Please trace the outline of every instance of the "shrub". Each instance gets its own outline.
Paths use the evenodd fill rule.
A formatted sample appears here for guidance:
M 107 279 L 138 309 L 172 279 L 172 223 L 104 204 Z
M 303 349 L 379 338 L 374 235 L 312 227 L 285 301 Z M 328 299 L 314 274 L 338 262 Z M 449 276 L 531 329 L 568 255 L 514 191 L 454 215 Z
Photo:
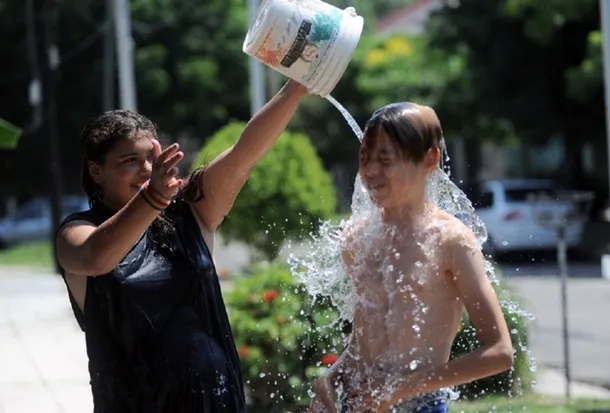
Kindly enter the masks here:
M 332 364 L 342 349 L 342 336 L 338 329 L 329 327 L 330 322 L 336 319 L 337 313 L 328 305 L 321 300 L 313 304 L 305 292 L 292 277 L 289 270 L 282 266 L 268 266 L 260 265 L 254 268 L 252 275 L 236 281 L 234 288 L 226 297 L 235 340 L 240 356 L 245 384 L 248 392 L 249 412 L 295 412 L 310 404 L 309 392 L 325 365 Z
M 298 237 L 317 228 L 320 222 L 333 216 L 336 206 L 336 197 L 332 180 L 306 135 L 284 132 L 275 145 L 254 170 L 249 180 L 237 198 L 232 210 L 220 229 L 226 241 L 239 240 L 254 246 L 270 260 L 275 259 L 285 238 Z M 232 145 L 240 135 L 245 127 L 244 123 L 235 122 L 224 127 L 213 136 L 201 151 L 194 163 L 197 167 L 214 158 Z

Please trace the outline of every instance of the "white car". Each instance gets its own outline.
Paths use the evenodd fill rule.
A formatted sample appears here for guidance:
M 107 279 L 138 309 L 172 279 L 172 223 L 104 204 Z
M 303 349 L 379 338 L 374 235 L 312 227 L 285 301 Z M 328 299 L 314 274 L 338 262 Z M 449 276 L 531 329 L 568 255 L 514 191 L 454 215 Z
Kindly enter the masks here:
M 488 240 L 484 248 L 487 253 L 499 253 L 513 251 L 554 249 L 557 245 L 557 237 L 555 229 L 540 225 L 540 218 L 547 216 L 563 219 L 576 211 L 578 207 L 575 203 L 566 201 L 552 200 L 553 196 L 564 189 L 552 180 L 524 179 L 518 180 L 490 180 L 466 187 L 464 191 L 473 204 L 477 214 L 486 226 L 488 233 Z M 581 220 L 566 227 L 565 237 L 567 248 L 577 247 L 580 243 L 585 222 Z M 542 204 L 532 200 L 532 196 L 537 196 L 542 193 L 548 195 L 551 200 Z

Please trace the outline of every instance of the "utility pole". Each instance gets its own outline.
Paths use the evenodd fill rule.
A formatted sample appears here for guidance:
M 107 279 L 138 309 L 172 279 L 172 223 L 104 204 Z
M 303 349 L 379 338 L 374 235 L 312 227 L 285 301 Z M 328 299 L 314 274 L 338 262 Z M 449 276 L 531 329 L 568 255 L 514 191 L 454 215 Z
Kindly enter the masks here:
M 35 9 L 33 0 L 27 0 L 26 7 L 26 32 L 28 52 L 28 57 L 31 77 L 29 85 L 29 103 L 32 111 L 31 120 L 28 129 L 33 132 L 37 131 L 42 123 L 41 102 L 42 99 L 40 70 L 37 57 L 37 38 L 35 30 Z
M 279 72 L 269 67 L 266 68 L 268 75 L 268 92 L 267 96 L 273 96 L 281 88 L 282 74 Z
M 250 69 L 250 93 L 251 115 L 254 115 L 266 102 L 266 87 L 265 71 L 262 63 L 251 57 L 249 57 Z M 248 13 L 249 17 L 249 27 L 253 26 L 257 16 L 257 12 L 260 4 L 260 0 L 247 0 Z
M 119 73 L 120 105 L 121 109 L 137 110 L 137 104 L 133 58 L 133 54 L 134 44 L 131 29 L 131 18 L 128 0 L 114 0 L 113 4 L 114 8 L 114 22 L 116 37 L 117 60 Z
M 115 106 L 115 41 L 114 9 L 114 0 L 106 0 L 105 5 L 104 45 L 103 86 L 102 94 L 103 98 L 102 106 L 104 111 L 112 110 Z
M 54 0 L 28 0 L 28 38 L 30 42 L 30 53 L 32 77 L 32 83 L 30 99 L 34 106 L 35 125 L 34 134 L 39 135 L 41 141 L 48 143 L 50 181 L 48 186 L 52 220 L 51 243 L 55 243 L 55 233 L 59 226 L 62 214 L 61 201 L 62 197 L 61 180 L 61 164 L 56 119 L 55 89 L 56 75 L 56 70 L 59 65 L 59 54 L 54 42 L 55 19 Z M 36 118 L 38 114 L 40 122 L 36 125 Z M 58 265 L 55 261 L 56 271 L 60 271 Z M 38 89 L 39 97 L 35 90 Z
M 607 130 L 606 134 L 607 148 L 607 159 L 608 179 L 609 197 L 610 195 L 610 0 L 600 0 L 600 5 L 601 27 L 603 39 L 603 66 L 605 91 L 606 123 Z M 610 210 L 610 205 L 609 205 L 607 211 Z

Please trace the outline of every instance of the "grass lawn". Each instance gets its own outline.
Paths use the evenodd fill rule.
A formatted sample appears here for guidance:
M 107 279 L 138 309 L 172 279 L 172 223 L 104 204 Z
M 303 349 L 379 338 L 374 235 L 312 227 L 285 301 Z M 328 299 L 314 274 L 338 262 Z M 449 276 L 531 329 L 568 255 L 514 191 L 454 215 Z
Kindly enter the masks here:
M 50 242 L 36 242 L 15 246 L 15 247 L 0 251 L 0 266 L 20 266 L 33 267 L 43 269 L 53 269 L 52 248 Z
M 606 413 L 610 412 L 610 400 L 573 399 L 570 403 L 566 404 L 562 399 L 550 397 L 543 397 L 536 395 L 528 395 L 530 396 L 512 398 L 498 397 L 490 397 L 468 402 L 456 402 L 450 405 L 450 412 L 471 413 L 478 413 L 489 412 L 493 413 L 500 412 L 556 413 Z

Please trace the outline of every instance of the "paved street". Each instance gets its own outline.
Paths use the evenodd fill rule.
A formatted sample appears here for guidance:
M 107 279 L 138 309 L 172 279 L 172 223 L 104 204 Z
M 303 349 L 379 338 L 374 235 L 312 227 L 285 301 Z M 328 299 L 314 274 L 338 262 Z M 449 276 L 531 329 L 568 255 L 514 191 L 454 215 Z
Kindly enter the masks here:
M 76 327 L 62 282 L 56 275 L 36 274 L 26 270 L 0 268 L 0 413 L 83 413 L 92 411 L 83 334 Z M 596 314 L 608 314 L 610 307 L 610 282 L 597 280 L 576 280 L 571 283 L 571 311 L 573 351 L 576 377 L 608 381 L 607 363 L 610 353 L 610 325 Z M 556 366 L 561 364 L 560 324 L 557 286 L 554 279 L 513 278 L 510 282 L 522 289 L 538 319 L 533 331 L 531 348 L 539 362 Z M 538 376 L 538 391 L 544 394 L 561 395 L 563 388 L 562 377 L 556 370 L 542 368 Z M 573 387 L 574 394 L 583 397 L 610 398 L 610 392 L 577 382 Z
M 602 383 L 610 388 L 610 324 L 607 320 L 607 316 L 610 312 L 610 280 L 594 279 L 570 279 L 568 286 L 568 303 L 572 374 L 574 378 Z M 537 318 L 533 321 L 530 348 L 539 363 L 559 368 L 563 368 L 563 351 L 561 323 L 560 288 L 559 278 L 509 277 L 508 282 L 518 288 L 526 302 L 526 306 Z

